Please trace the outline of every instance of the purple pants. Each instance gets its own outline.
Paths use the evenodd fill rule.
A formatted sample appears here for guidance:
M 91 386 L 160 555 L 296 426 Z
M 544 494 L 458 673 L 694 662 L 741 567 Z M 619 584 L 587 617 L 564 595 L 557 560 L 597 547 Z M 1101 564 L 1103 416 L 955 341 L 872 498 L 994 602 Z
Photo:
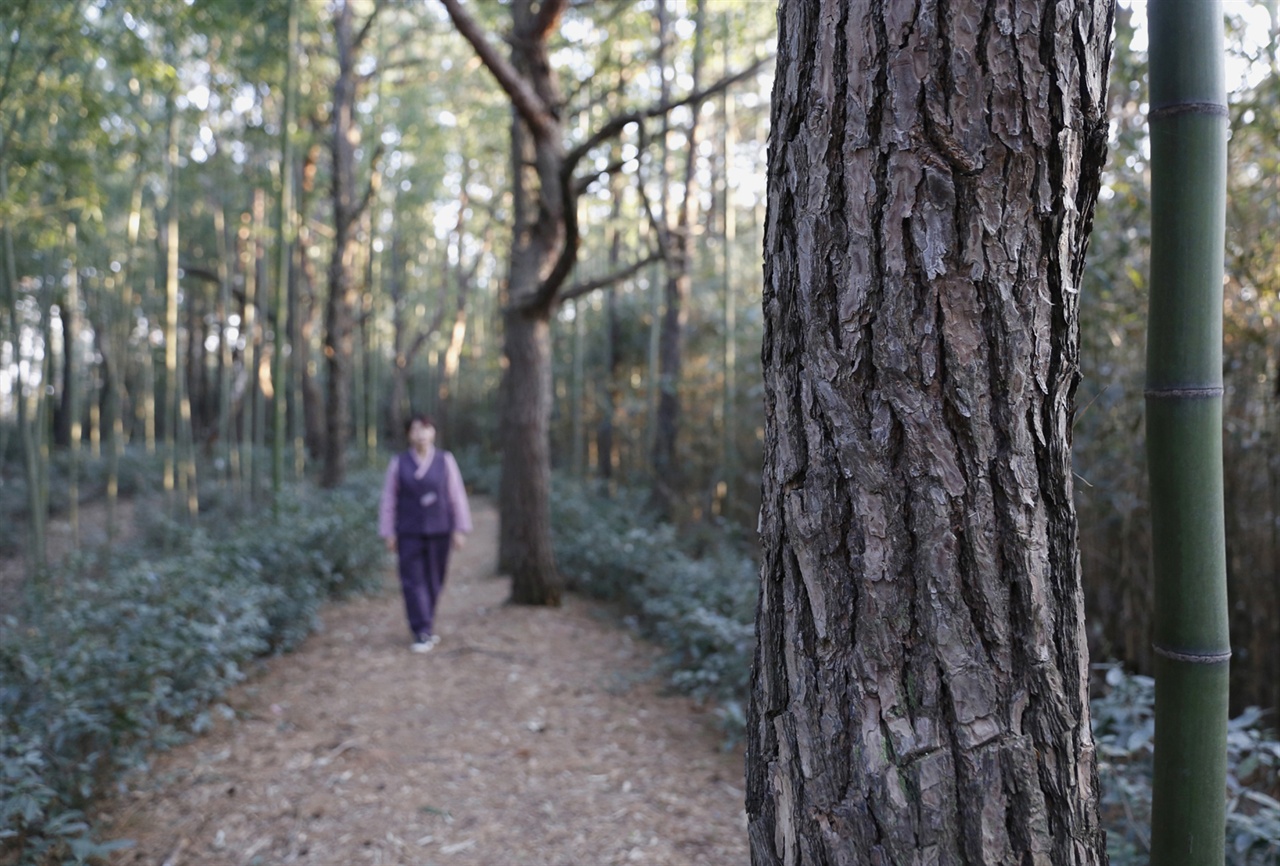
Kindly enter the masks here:
M 451 535 L 428 536 L 414 535 L 397 535 L 397 542 L 400 579 L 409 626 L 416 638 L 432 635 L 435 609 L 442 592 L 451 545 Z

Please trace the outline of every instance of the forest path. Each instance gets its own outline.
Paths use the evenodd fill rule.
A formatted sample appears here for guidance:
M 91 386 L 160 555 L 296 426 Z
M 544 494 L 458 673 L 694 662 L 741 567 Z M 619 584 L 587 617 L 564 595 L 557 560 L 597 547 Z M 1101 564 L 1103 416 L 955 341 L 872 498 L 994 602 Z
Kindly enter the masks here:
M 475 533 L 453 559 L 439 617 L 440 646 L 426 655 L 411 654 L 403 610 L 390 561 L 385 594 L 328 606 L 323 626 L 294 653 L 267 661 L 264 670 L 226 698 L 238 718 L 218 721 L 209 733 L 154 758 L 149 774 L 133 776 L 98 817 L 109 838 L 131 838 L 137 845 L 116 855 L 113 864 L 249 866 L 253 864 L 475 864 L 479 866 L 534 866 L 538 864 L 738 864 L 747 862 L 741 750 L 723 751 L 712 717 L 691 700 L 664 694 L 654 666 L 658 651 L 611 624 L 595 604 L 570 596 L 560 609 L 505 606 L 509 582 L 495 577 L 497 517 L 489 502 L 475 502 Z

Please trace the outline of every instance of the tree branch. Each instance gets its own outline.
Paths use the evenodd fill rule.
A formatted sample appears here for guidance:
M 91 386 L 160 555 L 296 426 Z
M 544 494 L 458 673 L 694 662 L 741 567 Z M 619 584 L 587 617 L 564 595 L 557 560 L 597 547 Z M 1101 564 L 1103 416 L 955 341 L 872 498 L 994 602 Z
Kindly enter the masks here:
M 767 57 L 757 60 L 743 70 L 721 79 L 705 89 L 689 94 L 676 102 L 655 104 L 647 108 L 612 118 L 584 141 L 568 153 L 565 164 L 571 169 L 591 150 L 605 141 L 618 135 L 629 125 L 653 117 L 660 116 L 685 105 L 701 102 L 756 74 L 762 66 L 775 58 Z
M 636 158 L 630 159 L 620 159 L 615 161 L 602 169 L 580 178 L 574 182 L 574 188 L 575 194 L 579 196 L 585 193 L 591 184 L 604 177 L 611 175 L 619 171 L 629 162 Z
M 379 143 L 373 155 L 371 162 L 371 174 L 369 182 L 361 201 L 352 214 L 352 222 L 357 221 L 369 206 L 381 187 L 381 173 L 379 165 L 384 151 L 383 145 Z
M 535 136 L 542 140 L 551 140 L 558 136 L 558 126 L 553 120 L 550 108 L 542 100 L 531 85 L 511 63 L 496 50 L 479 25 L 470 15 L 458 0 L 441 0 L 456 29 L 473 47 L 481 61 L 498 82 L 511 100 L 514 106 Z
M 568 301 L 582 296 L 599 289 L 608 287 L 627 279 L 648 265 L 661 259 L 661 254 L 657 252 L 652 252 L 645 258 L 635 262 L 623 269 L 599 278 L 577 284 L 564 291 L 560 296 L 560 301 Z
M 352 42 L 351 47 L 352 55 L 360 50 L 363 42 L 367 38 L 378 15 L 384 6 L 383 0 L 376 0 L 373 9 Z
M 568 4 L 567 0 L 542 0 L 534 23 L 532 35 L 540 41 L 544 40 L 556 25 Z

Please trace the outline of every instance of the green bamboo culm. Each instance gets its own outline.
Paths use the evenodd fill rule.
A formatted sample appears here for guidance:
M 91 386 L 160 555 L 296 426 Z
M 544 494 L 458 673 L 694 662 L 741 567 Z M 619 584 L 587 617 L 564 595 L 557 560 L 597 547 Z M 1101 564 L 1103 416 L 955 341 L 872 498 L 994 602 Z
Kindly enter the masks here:
M 1156 703 L 1151 865 L 1156 866 L 1221 866 L 1225 857 L 1225 790 L 1229 660 L 1222 457 L 1222 305 L 1228 116 L 1225 93 L 1223 13 L 1219 0 L 1151 0 L 1148 6 L 1150 37 L 1150 134 L 1152 154 L 1152 241 L 1146 406 L 1147 445 L 1154 556 Z

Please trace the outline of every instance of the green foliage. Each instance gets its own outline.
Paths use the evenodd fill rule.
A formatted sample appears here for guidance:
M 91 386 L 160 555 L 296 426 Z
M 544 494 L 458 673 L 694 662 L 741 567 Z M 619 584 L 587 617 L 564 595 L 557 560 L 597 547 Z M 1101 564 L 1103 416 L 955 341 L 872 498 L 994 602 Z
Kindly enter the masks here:
M 244 678 L 245 666 L 258 656 L 295 647 L 315 626 L 318 609 L 326 599 L 379 588 L 383 553 L 371 528 L 376 475 L 368 474 L 337 492 L 293 491 L 281 506 L 279 522 L 257 517 L 186 532 L 173 525 L 159 535 L 173 545 L 170 557 L 153 558 L 148 551 L 120 557 L 100 567 L 74 566 L 22 625 L 10 618 L 0 630 L 0 827 L 0 852 L 15 852 L 32 864 L 51 856 L 78 863 L 96 852 L 82 810 L 115 775 L 144 761 L 147 751 L 168 745 L 209 724 L 209 708 L 228 687 Z
M 1118 665 L 1103 665 L 1100 692 L 1091 702 L 1092 720 L 1099 758 L 1098 763 L 1103 818 L 1108 834 L 1108 853 L 1113 866 L 1138 866 L 1148 861 L 1154 731 L 1154 679 L 1125 673 Z M 1274 866 L 1280 862 L 1280 761 L 1280 742 L 1261 725 L 1264 713 L 1253 707 L 1229 723 L 1228 744 L 1226 866 Z
M 757 567 L 750 557 L 718 533 L 677 532 L 672 526 L 655 523 L 646 513 L 643 494 L 632 490 L 609 500 L 594 495 L 582 486 L 557 478 L 553 500 L 553 523 L 557 557 L 571 589 L 618 605 L 631 625 L 666 649 L 671 685 L 716 703 L 730 735 L 741 735 L 753 649 Z M 1151 678 L 1126 673 L 1119 665 L 1103 665 L 1091 711 L 1097 745 L 1101 804 L 1113 866 L 1137 866 L 1148 857 L 1154 723 L 1154 683 Z M 1228 739 L 1227 814 L 1227 866 L 1276 866 L 1280 861 L 1280 743 L 1261 724 L 1265 715 L 1253 707 L 1231 722 Z
M 558 480 L 553 498 L 553 533 L 558 561 L 570 589 L 618 604 L 641 633 L 666 647 L 671 685 L 701 698 L 715 700 L 731 734 L 740 734 L 754 643 L 754 614 L 758 570 L 750 556 L 723 539 L 703 542 L 697 556 L 690 552 L 690 539 L 681 537 L 671 525 L 655 523 L 646 513 L 641 492 L 629 491 L 610 499 L 599 498 L 580 486 Z
M 0 556 L 14 556 L 23 553 L 29 531 L 29 503 L 26 480 L 19 470 L 0 481 Z M 117 483 L 119 497 L 124 498 L 143 496 L 156 491 L 161 474 L 162 458 L 157 455 L 146 455 L 142 448 L 129 448 L 124 451 L 119 462 Z M 49 462 L 50 511 L 55 515 L 65 514 L 69 507 L 70 454 L 64 451 L 54 451 Z M 107 461 L 103 460 L 82 460 L 78 469 L 80 503 L 105 500 L 107 485 Z M 15 454 L 5 454 L 3 466 L 19 467 L 20 457 Z M 10 435 L 10 449 L 16 452 L 18 444 L 16 435 Z

